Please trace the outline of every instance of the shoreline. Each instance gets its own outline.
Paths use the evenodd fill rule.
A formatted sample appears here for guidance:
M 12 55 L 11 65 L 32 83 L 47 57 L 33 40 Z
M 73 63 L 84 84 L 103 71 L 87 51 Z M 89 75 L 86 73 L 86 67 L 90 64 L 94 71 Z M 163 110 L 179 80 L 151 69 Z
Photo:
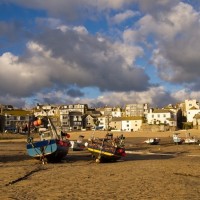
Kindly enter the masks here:
M 169 131 L 161 132 L 144 131 L 130 132 L 125 132 L 119 131 L 121 132 L 103 131 L 87 131 L 67 132 L 70 134 L 70 138 L 68 139 L 78 139 L 76 138 L 80 135 L 84 135 L 84 139 L 89 139 L 91 136 L 98 137 L 100 138 L 105 136 L 108 132 L 113 134 L 114 137 L 120 136 L 122 133 L 124 137 L 129 138 L 139 137 L 150 138 L 154 138 L 173 137 L 174 132 L 175 133 L 179 133 L 179 136 L 185 138 L 187 137 L 188 133 L 190 133 L 190 136 L 193 136 L 197 138 L 200 138 L 200 131 L 196 129 L 190 129 L 188 130 Z
M 70 136 L 69 140 L 77 140 L 79 136 L 80 135 L 84 136 L 84 140 L 86 140 L 92 137 L 103 138 L 109 132 L 109 133 L 113 133 L 113 137 L 117 137 L 123 134 L 124 137 L 127 138 L 172 138 L 174 133 L 179 133 L 179 136 L 182 138 L 187 138 L 188 134 L 190 133 L 191 138 L 192 136 L 198 139 L 200 139 L 200 131 L 196 129 L 190 129 L 188 130 L 171 131 L 159 132 L 146 131 L 128 132 L 123 132 L 101 131 L 78 131 L 68 132 L 68 133 Z M 26 135 L 13 134 L 7 133 L 2 133 L 4 134 L 0 134 L 0 142 L 26 142 L 27 140 Z M 38 134 L 37 136 L 34 138 L 38 138 Z

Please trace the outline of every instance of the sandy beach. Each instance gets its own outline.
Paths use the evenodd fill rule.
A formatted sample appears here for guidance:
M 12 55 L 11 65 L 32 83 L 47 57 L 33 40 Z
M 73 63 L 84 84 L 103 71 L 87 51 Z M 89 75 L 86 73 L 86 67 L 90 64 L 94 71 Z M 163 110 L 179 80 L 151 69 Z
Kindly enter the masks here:
M 101 200 L 107 199 L 110 200 L 127 200 L 131 199 L 146 200 L 146 199 L 159 200 L 164 199 L 169 200 L 174 199 L 178 200 L 199 199 L 200 195 L 200 173 L 199 169 L 200 163 L 200 145 L 175 145 L 172 141 L 172 132 L 144 133 L 146 132 L 136 132 L 132 133 L 124 133 L 127 156 L 114 163 L 102 163 L 98 164 L 93 161 L 90 154 L 87 150 L 83 151 L 70 151 L 64 160 L 60 163 L 42 165 L 40 162 L 29 157 L 26 152 L 26 138 L 0 140 L 0 187 L 1 199 L 5 200 L 10 199 L 17 199 L 19 200 L 28 199 L 32 200 L 37 199 L 49 199 L 55 200 L 59 199 L 80 200 L 92 199 Z M 158 136 L 161 140 L 160 145 L 149 145 L 143 143 L 144 139 Z M 188 132 L 200 139 L 200 135 L 198 130 L 189 130 L 187 131 L 179 131 L 181 137 L 185 137 Z M 79 134 L 84 135 L 87 140 L 93 132 L 75 132 L 71 133 L 71 139 L 76 139 Z M 95 132 L 96 138 L 106 134 L 102 132 Z M 115 136 L 121 133 L 114 133 Z

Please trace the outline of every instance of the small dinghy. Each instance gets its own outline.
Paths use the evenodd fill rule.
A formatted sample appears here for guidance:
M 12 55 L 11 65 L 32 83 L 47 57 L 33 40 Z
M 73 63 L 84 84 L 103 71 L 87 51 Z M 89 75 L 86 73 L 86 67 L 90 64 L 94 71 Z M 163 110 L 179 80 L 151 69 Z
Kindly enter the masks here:
M 190 138 L 186 138 L 184 141 L 185 144 L 199 144 L 200 141 L 194 137 L 188 137 Z
M 180 136 L 179 138 L 179 133 L 175 133 L 174 135 L 173 133 L 173 142 L 176 144 L 182 144 L 184 142 L 184 138 L 183 140 Z
M 150 138 L 146 140 L 145 139 L 144 143 L 152 145 L 156 145 L 159 144 L 160 140 L 159 138 Z

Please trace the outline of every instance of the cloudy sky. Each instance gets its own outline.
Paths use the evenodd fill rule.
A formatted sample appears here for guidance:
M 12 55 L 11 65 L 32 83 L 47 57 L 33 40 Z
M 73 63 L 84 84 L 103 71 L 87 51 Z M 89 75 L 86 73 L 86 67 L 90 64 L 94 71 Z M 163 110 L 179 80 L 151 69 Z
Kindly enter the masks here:
M 164 106 L 171 103 L 177 103 L 187 99 L 200 99 L 200 7 L 200 0 L 96 0 L 0 0 L 0 104 L 10 104 L 16 107 L 33 107 L 38 103 L 45 104 L 50 103 L 54 104 L 87 103 L 90 107 L 108 105 L 112 106 L 123 105 L 130 103 L 148 103 L 152 106 Z

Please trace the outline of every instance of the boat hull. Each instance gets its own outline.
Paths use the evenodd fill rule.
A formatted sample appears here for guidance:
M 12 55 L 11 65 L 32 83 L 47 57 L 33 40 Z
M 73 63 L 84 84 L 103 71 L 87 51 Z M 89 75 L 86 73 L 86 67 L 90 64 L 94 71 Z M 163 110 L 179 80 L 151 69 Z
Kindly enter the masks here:
M 186 138 L 184 141 L 185 144 L 199 144 L 199 140 L 198 140 L 194 138 L 193 139 L 191 138 Z
M 145 140 L 144 143 L 151 145 L 158 145 L 160 141 L 160 139 L 158 138 L 150 138 L 152 139 Z
M 68 152 L 70 145 L 68 142 L 61 141 L 54 139 L 49 139 L 51 140 L 46 140 L 34 142 L 27 144 L 27 149 L 28 155 L 34 158 L 42 160 L 46 159 L 48 163 L 49 162 L 58 162 L 62 160 L 68 153 Z
M 88 144 L 87 150 L 91 153 L 93 158 L 97 159 L 100 162 L 114 162 L 120 159 L 127 154 L 125 154 L 125 149 L 123 148 L 111 146 L 99 146 L 93 143 L 94 144 Z

